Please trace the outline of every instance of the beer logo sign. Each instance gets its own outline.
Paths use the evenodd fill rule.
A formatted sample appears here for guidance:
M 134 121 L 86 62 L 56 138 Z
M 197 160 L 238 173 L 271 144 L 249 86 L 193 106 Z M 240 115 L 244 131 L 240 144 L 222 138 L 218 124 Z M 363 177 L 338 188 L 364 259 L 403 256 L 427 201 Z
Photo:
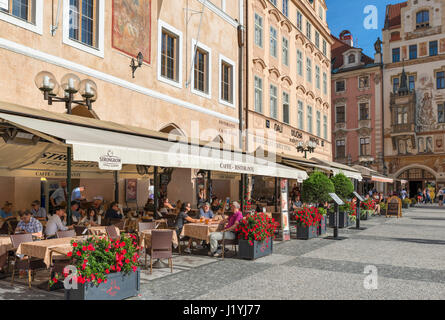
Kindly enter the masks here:
M 118 171 L 122 169 L 122 160 L 120 157 L 114 156 L 113 150 L 109 150 L 106 155 L 101 156 L 99 159 L 99 168 L 102 170 L 111 170 Z

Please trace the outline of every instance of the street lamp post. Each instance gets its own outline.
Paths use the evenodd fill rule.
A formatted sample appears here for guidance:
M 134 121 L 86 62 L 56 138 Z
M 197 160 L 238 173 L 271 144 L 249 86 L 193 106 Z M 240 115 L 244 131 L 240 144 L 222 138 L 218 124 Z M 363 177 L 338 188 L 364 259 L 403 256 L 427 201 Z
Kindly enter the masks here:
M 315 151 L 316 147 L 316 143 L 312 141 L 309 141 L 304 143 L 300 141 L 296 148 L 298 152 L 303 153 L 304 153 L 304 158 L 307 159 L 307 152 L 312 153 Z
M 92 103 L 97 100 L 97 86 L 92 80 L 86 79 L 82 81 L 80 79 L 77 75 L 70 73 L 65 75 L 61 80 L 60 86 L 52 73 L 46 71 L 42 71 L 35 76 L 35 83 L 37 87 L 43 94 L 45 101 L 48 101 L 48 105 L 51 105 L 55 102 L 65 103 L 67 114 L 72 114 L 72 104 L 86 106 L 90 110 L 92 110 Z M 71 170 L 72 166 L 71 162 L 72 154 L 72 149 L 67 146 L 67 197 L 70 199 L 66 199 L 67 209 L 67 223 L 69 226 L 72 222 L 71 209 L 70 205 L 72 188 L 71 183 Z M 75 100 L 75 96 L 78 92 L 82 96 L 83 100 Z

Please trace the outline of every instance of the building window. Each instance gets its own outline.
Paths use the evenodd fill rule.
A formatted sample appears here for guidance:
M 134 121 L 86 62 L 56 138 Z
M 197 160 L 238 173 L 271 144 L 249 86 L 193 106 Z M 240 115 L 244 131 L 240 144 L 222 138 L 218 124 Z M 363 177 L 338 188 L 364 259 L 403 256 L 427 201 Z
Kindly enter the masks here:
M 336 158 L 341 159 L 345 158 L 345 140 L 336 140 Z
M 429 43 L 429 55 L 432 56 L 437 56 L 438 54 L 438 41 L 432 41 L 430 42 Z
M 304 130 L 304 118 L 303 103 L 302 101 L 298 101 L 298 129 L 303 130 Z
M 297 11 L 297 26 L 298 30 L 302 31 L 303 20 L 303 16 L 302 16 L 301 12 Z
M 311 59 L 307 58 L 306 66 L 307 72 L 307 81 L 311 83 L 312 81 L 312 72 Z
M 360 103 L 359 106 L 360 116 L 360 120 L 369 120 L 369 104 L 367 103 Z
M 398 125 L 407 124 L 408 122 L 408 114 L 407 107 L 400 107 L 396 109 L 396 120 Z
M 319 16 L 322 21 L 323 21 L 324 17 L 323 19 L 324 15 L 323 12 L 324 12 L 322 7 L 320 5 L 319 10 Z
M 283 64 L 287 66 L 289 65 L 289 60 L 288 45 L 288 41 L 287 39 L 283 37 L 282 42 L 282 54 Z
M 69 37 L 71 40 L 75 40 L 92 47 L 97 47 L 97 11 L 98 7 L 97 4 L 97 0 L 70 0 L 70 13 L 69 11 L 70 20 Z
M 443 72 L 438 72 L 436 73 L 437 83 L 437 89 L 445 89 L 445 72 L 441 71 Z
M 316 114 L 316 133 L 318 137 L 321 137 L 321 115 L 320 111 L 317 111 Z
M 392 51 L 392 62 L 394 63 L 396 62 L 400 62 L 400 48 L 394 48 Z
M 348 57 L 348 63 L 351 64 L 355 63 L 356 60 L 355 55 L 356 54 L 350 54 Z
M 438 112 L 438 123 L 445 123 L 445 103 L 441 103 L 443 104 L 439 104 L 437 108 Z
M 414 76 L 410 76 L 408 77 L 409 81 L 409 90 L 411 91 L 415 90 L 415 78 Z
M 289 124 L 290 119 L 289 110 L 289 94 L 285 92 L 283 92 L 283 122 Z
M 318 31 L 316 31 L 315 34 L 315 44 L 317 48 L 320 48 L 320 35 Z
M 307 106 L 307 131 L 312 134 L 313 132 L 312 124 L 313 120 L 312 112 L 312 108 L 311 106 Z
M 255 83 L 255 102 L 254 100 L 255 106 L 255 110 L 256 112 L 263 113 L 263 86 L 262 79 L 256 76 L 254 81 Z
M 325 114 L 323 117 L 323 137 L 326 141 L 328 138 L 328 130 L 327 117 Z
M 409 48 L 409 57 L 410 61 L 412 59 L 416 59 L 417 57 L 417 45 L 410 45 Z
M 327 53 L 327 44 L 326 40 L 323 39 L 323 53 L 326 57 Z
M 303 55 L 301 51 L 299 50 L 297 50 L 297 71 L 298 75 L 303 77 Z
M 35 1 L 29 0 L 4 0 L 0 2 L 1 6 L 0 7 L 0 12 L 4 12 L 18 18 L 30 23 L 35 23 L 35 14 L 33 14 L 35 7 Z
M 345 106 L 337 106 L 336 109 L 336 123 L 345 123 Z
M 359 77 L 359 89 L 369 88 L 370 84 L 369 83 L 369 76 L 361 76 L 363 77 Z
M 179 65 L 180 59 L 178 58 L 180 53 L 178 44 L 179 40 L 179 36 L 165 29 L 162 30 L 161 51 L 161 76 L 170 80 L 177 82 L 179 81 Z
M 196 49 L 195 54 L 194 66 L 193 81 L 193 86 L 194 90 L 207 94 L 209 93 L 209 53 L 201 48 L 195 46 Z
M 283 1 L 282 6 L 283 4 L 283 13 L 287 18 L 288 16 L 288 0 L 281 0 Z
M 369 156 L 371 155 L 371 151 L 370 138 L 360 138 L 360 155 L 363 156 Z
M 312 25 L 308 22 L 307 21 L 306 28 L 306 35 L 309 40 L 311 40 L 311 29 Z
M 263 46 L 263 18 L 257 14 L 255 12 L 255 43 L 257 46 L 262 48 Z
M 327 73 L 323 72 L 323 94 L 326 95 L 327 95 Z
M 419 12 L 416 14 L 416 28 L 420 28 L 429 27 L 429 12 L 428 10 L 424 10 Z
M 344 92 L 345 90 L 345 80 L 340 80 L 342 81 L 336 81 L 336 92 Z
M 320 67 L 318 66 L 317 65 L 315 69 L 316 71 L 316 88 L 319 89 L 320 89 Z
M 277 31 L 275 28 L 271 27 L 270 28 L 270 54 L 274 57 L 276 58 L 277 56 Z
M 394 78 L 393 81 L 393 93 L 397 93 L 399 88 L 399 78 Z
M 224 104 L 228 104 L 229 106 L 233 107 L 235 90 L 234 83 L 234 64 L 235 63 L 224 57 L 220 56 L 220 102 Z
M 268 0 L 275 6 L 277 6 L 277 4 L 276 0 Z
M 277 87 L 273 85 L 270 85 L 270 114 L 271 118 L 277 119 L 278 117 L 277 97 Z

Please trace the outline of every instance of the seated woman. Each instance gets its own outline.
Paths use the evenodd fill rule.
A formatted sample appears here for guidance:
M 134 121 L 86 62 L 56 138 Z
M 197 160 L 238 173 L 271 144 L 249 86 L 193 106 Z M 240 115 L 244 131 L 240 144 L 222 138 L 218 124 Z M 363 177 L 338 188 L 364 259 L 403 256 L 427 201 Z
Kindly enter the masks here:
M 167 209 L 174 209 L 174 208 L 169 202 L 168 198 L 165 198 L 163 202 L 163 207 Z
M 182 233 L 183 227 L 187 222 L 191 223 L 195 223 L 199 222 L 199 220 L 189 217 L 188 215 L 189 211 L 190 213 L 191 207 L 190 203 L 185 202 L 183 204 L 176 220 L 176 231 L 178 239 L 180 239 L 180 234 Z M 183 250 L 185 251 L 183 252 L 188 253 L 190 254 L 191 252 L 190 248 L 192 244 L 192 240 L 193 239 L 189 238 L 187 248 Z
M 100 223 L 98 217 L 97 211 L 93 206 L 86 211 L 86 213 L 82 219 L 81 219 L 79 224 L 82 225 L 87 226 L 91 226 L 95 227 L 96 226 L 100 226 Z

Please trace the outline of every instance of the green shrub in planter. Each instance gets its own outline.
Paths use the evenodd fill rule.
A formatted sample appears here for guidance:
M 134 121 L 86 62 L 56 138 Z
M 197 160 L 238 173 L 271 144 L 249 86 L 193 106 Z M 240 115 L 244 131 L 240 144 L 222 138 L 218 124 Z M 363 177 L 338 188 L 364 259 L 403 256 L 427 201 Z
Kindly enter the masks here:
M 330 178 L 333 184 L 335 189 L 335 193 L 342 199 L 344 200 L 351 197 L 352 194 L 354 190 L 354 187 L 350 179 L 346 177 L 343 173 L 340 173 Z
M 329 193 L 335 192 L 334 186 L 331 180 L 323 173 L 319 171 L 315 171 L 310 175 L 308 179 L 303 182 L 302 187 L 302 194 L 301 192 L 303 202 L 310 203 L 319 204 L 323 204 L 326 202 L 331 200 Z

